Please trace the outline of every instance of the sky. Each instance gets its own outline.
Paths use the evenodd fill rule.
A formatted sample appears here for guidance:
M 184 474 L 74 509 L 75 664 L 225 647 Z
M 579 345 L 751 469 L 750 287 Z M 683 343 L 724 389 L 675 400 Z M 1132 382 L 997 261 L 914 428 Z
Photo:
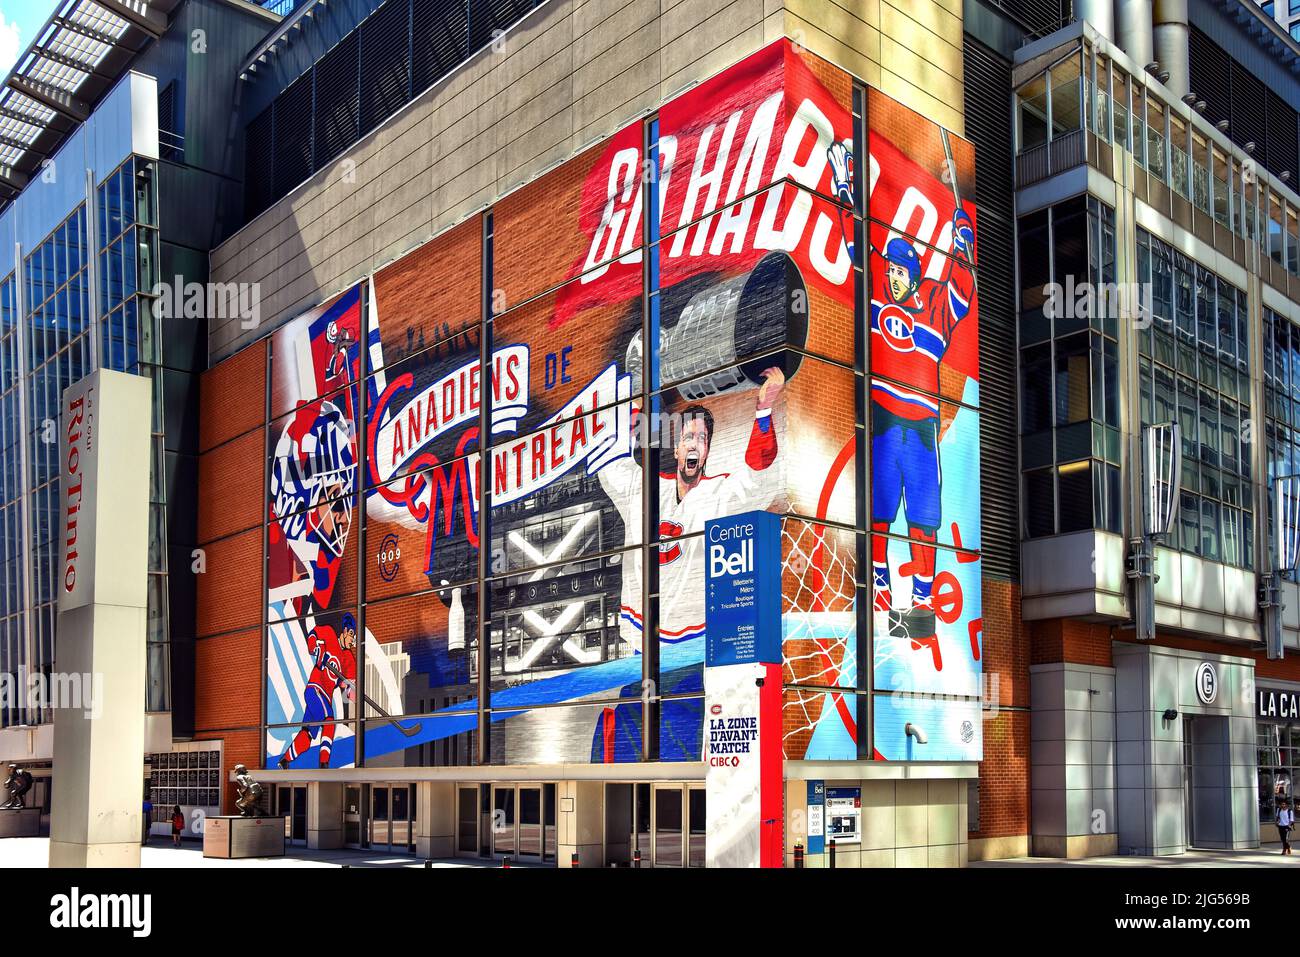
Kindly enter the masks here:
M 57 5 L 65 0 L 0 0 L 0 76 L 7 73 L 13 66 L 19 55 L 31 42 Z

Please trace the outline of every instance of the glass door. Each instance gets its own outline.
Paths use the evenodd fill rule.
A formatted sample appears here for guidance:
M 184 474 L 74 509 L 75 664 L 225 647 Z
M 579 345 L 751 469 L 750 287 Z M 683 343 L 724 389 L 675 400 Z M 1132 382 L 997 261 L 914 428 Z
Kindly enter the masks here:
M 290 839 L 296 844 L 305 845 L 307 840 L 307 787 L 303 785 L 293 786 L 293 802 Z
M 655 785 L 653 799 L 654 867 L 683 867 L 683 839 L 684 835 L 683 788 L 679 785 Z
M 687 852 L 688 856 L 687 867 L 705 867 L 706 805 L 706 793 L 704 787 L 689 787 L 687 792 L 688 798 L 688 828 L 689 836 Z
M 390 822 L 390 790 L 388 786 L 382 785 L 371 785 L 371 798 L 369 840 L 370 847 L 377 850 L 385 850 L 389 844 Z
M 556 785 L 552 783 L 543 785 L 543 861 L 555 863 L 557 854 L 556 803 Z
M 390 848 L 396 852 L 406 852 L 413 843 L 414 830 L 412 826 L 414 819 L 411 786 L 399 785 L 391 788 L 390 805 Z
M 523 858 L 540 861 L 542 856 L 542 792 L 540 787 L 521 786 L 518 791 L 519 832 L 518 841 L 518 855 Z
M 345 790 L 344 815 L 344 842 L 346 846 L 354 848 L 361 848 L 361 819 L 362 803 L 361 788 L 357 786 L 347 786 Z
M 458 856 L 478 857 L 480 853 L 479 838 L 479 787 L 475 786 L 459 787 L 458 792 L 457 844 L 456 849 Z
M 515 827 L 516 823 L 515 802 L 515 786 L 493 786 L 492 791 L 493 800 L 492 809 L 492 853 L 496 856 L 514 855 L 516 851 Z

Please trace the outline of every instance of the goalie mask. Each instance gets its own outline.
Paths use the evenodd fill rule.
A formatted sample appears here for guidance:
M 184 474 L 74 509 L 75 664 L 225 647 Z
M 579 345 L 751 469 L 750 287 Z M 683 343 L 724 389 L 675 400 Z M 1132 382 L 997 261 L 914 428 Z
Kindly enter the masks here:
M 355 477 L 355 427 L 332 402 L 323 401 L 302 408 L 281 434 L 272 468 L 271 490 L 276 516 L 288 540 L 316 544 L 335 557 L 342 555 L 350 528 Z

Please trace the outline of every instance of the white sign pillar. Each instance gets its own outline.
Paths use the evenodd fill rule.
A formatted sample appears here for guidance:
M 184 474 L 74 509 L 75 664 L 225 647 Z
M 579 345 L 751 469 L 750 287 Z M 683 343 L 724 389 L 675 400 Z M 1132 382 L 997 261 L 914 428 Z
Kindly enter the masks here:
M 101 368 L 65 390 L 60 408 L 59 515 L 60 562 L 57 569 L 58 618 L 51 702 L 54 712 L 53 780 L 49 861 L 51 867 L 138 867 L 142 829 L 149 497 L 151 380 Z

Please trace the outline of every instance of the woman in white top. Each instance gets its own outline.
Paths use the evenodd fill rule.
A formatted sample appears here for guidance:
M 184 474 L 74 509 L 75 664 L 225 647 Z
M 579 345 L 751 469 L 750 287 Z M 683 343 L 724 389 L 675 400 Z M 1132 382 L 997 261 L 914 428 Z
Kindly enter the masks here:
M 1289 834 L 1294 822 L 1294 815 L 1287 801 L 1283 800 L 1280 804 L 1277 813 L 1276 822 L 1282 844 L 1282 854 L 1288 855 L 1292 852 L 1289 842 Z

